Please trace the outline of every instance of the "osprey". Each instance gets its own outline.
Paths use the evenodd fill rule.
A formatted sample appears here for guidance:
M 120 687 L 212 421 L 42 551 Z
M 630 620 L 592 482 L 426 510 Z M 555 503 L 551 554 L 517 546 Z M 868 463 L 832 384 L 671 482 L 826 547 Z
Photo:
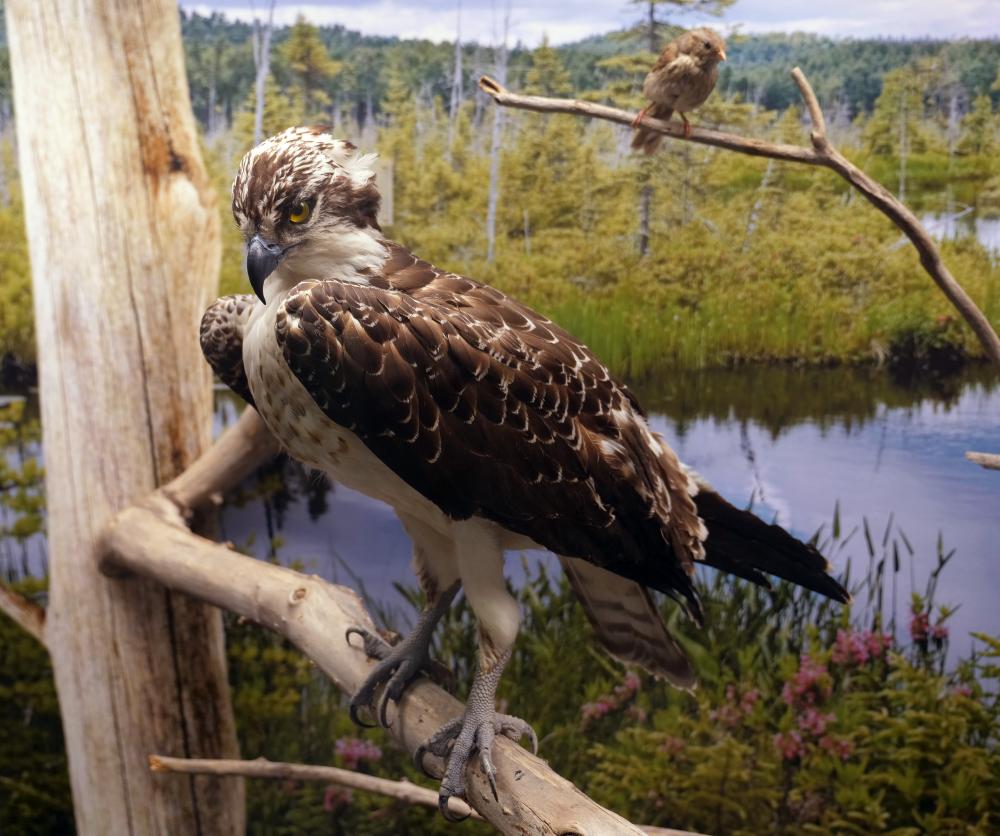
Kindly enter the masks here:
M 233 184 L 233 214 L 247 242 L 247 276 L 256 295 L 222 297 L 207 310 L 201 326 L 201 348 L 218 376 L 258 411 L 288 453 L 332 478 L 392 506 L 413 542 L 413 566 L 428 603 L 413 632 L 394 647 L 362 629 L 352 629 L 378 663 L 350 704 L 355 722 L 364 708 L 385 726 L 387 707 L 427 665 L 432 631 L 461 586 L 479 625 L 479 662 L 464 713 L 431 737 L 422 750 L 448 758 L 438 802 L 447 817 L 449 796 L 464 796 L 466 766 L 475 751 L 496 795 L 495 770 L 489 753 L 496 733 L 537 742 L 526 722 L 494 711 L 496 688 L 518 632 L 520 610 L 504 584 L 503 557 L 507 549 L 546 548 L 558 554 L 600 640 L 611 653 L 687 689 L 694 686 L 694 673 L 660 618 L 649 589 L 672 595 L 699 622 L 703 614 L 690 576 L 698 561 L 765 585 L 765 571 L 845 602 L 849 594 L 828 575 L 825 558 L 784 531 L 730 505 L 678 460 L 666 442 L 650 428 L 636 399 L 587 348 L 556 324 L 491 287 L 437 268 L 382 235 L 376 220 L 379 198 L 372 170 L 373 158 L 317 128 L 298 127 L 265 140 L 244 156 Z

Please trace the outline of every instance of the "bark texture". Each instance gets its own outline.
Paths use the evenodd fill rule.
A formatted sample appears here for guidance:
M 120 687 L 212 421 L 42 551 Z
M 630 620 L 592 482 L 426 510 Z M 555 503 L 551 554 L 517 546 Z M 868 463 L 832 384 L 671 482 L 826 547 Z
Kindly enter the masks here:
M 107 0 L 9 0 L 5 3 L 17 118 L 18 150 L 33 275 L 52 563 L 50 604 L 44 635 L 52 656 L 69 758 L 77 828 L 80 834 L 243 833 L 242 784 L 204 776 L 164 785 L 149 774 L 146 758 L 153 750 L 229 758 L 238 754 L 226 675 L 222 626 L 219 611 L 140 578 L 110 579 L 100 574 L 94 545 L 113 515 L 185 469 L 210 441 L 211 381 L 197 342 L 199 319 L 216 286 L 220 251 L 217 203 L 201 161 L 185 76 L 176 1 L 160 0 L 118 3 Z

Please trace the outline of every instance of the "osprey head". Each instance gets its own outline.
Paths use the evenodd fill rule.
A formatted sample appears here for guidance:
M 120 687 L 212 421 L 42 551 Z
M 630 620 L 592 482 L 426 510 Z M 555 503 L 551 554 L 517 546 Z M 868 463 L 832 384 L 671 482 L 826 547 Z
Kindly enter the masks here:
M 331 271 L 360 269 L 362 257 L 380 238 L 376 216 L 380 202 L 372 168 L 376 155 L 359 155 L 352 143 L 335 139 L 319 127 L 295 127 L 264 140 L 242 158 L 232 189 L 232 211 L 248 246 L 246 265 L 249 279 L 257 296 L 265 302 L 265 282 L 289 285 L 306 278 L 325 279 Z
M 678 45 L 681 52 L 692 57 L 703 67 L 708 68 L 726 60 L 725 41 L 717 31 L 708 27 L 699 27 L 684 34 L 680 39 Z

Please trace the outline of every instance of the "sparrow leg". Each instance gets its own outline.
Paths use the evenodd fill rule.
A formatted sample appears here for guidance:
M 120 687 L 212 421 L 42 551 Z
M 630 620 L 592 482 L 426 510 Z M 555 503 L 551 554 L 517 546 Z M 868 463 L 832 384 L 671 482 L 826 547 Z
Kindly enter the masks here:
M 465 797 L 466 787 L 465 774 L 474 752 L 478 751 L 480 765 L 490 784 L 494 798 L 498 800 L 495 768 L 492 762 L 491 751 L 495 735 L 500 734 L 517 741 L 526 736 L 530 739 L 533 754 L 537 753 L 538 745 L 537 737 L 531 726 L 521 719 L 494 711 L 496 691 L 504 667 L 510 658 L 511 652 L 509 648 L 489 670 L 479 667 L 469 695 L 463 716 L 447 723 L 414 753 L 414 761 L 424 771 L 424 757 L 428 752 L 448 760 L 439 792 L 439 810 L 448 821 L 461 821 L 449 811 L 448 802 L 449 797 Z
M 683 122 L 684 128 L 684 135 L 686 139 L 690 139 L 692 130 L 691 126 L 689 122 L 684 113 L 678 112 Z
M 638 128 L 643 119 L 648 111 L 652 105 L 646 105 L 637 115 L 632 122 L 631 127 L 634 128 Z
M 355 723 L 362 726 L 375 727 L 362 721 L 359 713 L 361 708 L 368 708 L 383 727 L 388 727 L 387 711 L 390 700 L 398 702 L 409 683 L 423 672 L 427 672 L 433 666 L 428 653 L 435 628 L 450 606 L 461 584 L 456 582 L 433 601 L 422 611 L 412 632 L 395 646 L 390 646 L 379 637 L 361 628 L 351 627 L 346 634 L 347 642 L 355 634 L 361 636 L 366 655 L 379 661 L 352 699 L 350 705 L 350 716 Z M 375 703 L 376 691 L 384 682 L 385 686 L 376 708 Z

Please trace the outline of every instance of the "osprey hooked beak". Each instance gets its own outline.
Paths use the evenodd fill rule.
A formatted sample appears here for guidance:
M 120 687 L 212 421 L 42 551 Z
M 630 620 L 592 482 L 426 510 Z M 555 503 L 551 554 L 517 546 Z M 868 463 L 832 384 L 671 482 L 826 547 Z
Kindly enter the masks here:
M 266 279 L 275 269 L 286 253 L 287 247 L 265 240 L 259 235 L 254 235 L 249 244 L 246 259 L 246 267 L 248 278 L 255 293 L 260 300 L 266 304 L 266 300 L 263 293 L 263 286 Z

